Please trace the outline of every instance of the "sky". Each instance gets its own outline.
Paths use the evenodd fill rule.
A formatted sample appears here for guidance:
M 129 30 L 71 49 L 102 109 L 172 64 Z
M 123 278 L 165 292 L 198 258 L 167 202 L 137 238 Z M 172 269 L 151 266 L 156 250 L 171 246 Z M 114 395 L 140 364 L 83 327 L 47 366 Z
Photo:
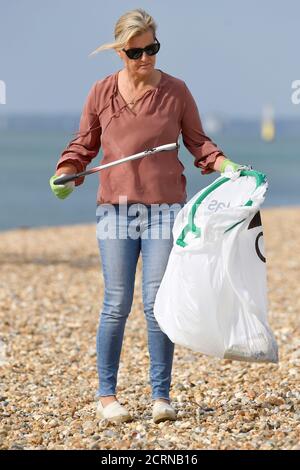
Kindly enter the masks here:
M 91 85 L 120 69 L 124 66 L 115 51 L 103 51 L 93 57 L 87 55 L 100 45 L 114 40 L 113 34 L 116 21 L 123 13 L 136 8 L 143 8 L 152 15 L 158 25 L 157 36 L 161 44 L 161 50 L 157 56 L 156 67 L 185 81 L 195 97 L 200 113 L 214 113 L 229 117 L 260 118 L 263 105 L 273 104 L 276 117 L 300 117 L 300 105 L 292 102 L 292 81 L 300 80 L 299 39 L 300 0 L 251 0 L 246 1 L 236 0 L 138 0 L 134 1 L 120 0 L 27 0 L 0 0 L 0 83 L 5 84 L 6 104 L 0 104 L 0 115 L 15 113 L 80 113 Z

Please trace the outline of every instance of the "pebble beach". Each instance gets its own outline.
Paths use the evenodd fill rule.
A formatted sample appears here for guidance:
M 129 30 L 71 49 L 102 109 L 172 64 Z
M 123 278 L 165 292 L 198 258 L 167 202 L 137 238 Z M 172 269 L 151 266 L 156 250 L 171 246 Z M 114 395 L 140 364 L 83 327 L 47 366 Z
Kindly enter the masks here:
M 97 244 L 95 224 L 53 227 L 21 228 L 0 233 L 0 449 L 54 449 L 183 450 L 188 449 L 243 450 L 300 450 L 300 402 L 299 379 L 300 351 L 299 323 L 300 303 L 300 206 L 261 209 L 267 267 L 269 312 L 269 322 L 279 346 L 279 364 L 258 364 L 225 360 L 205 356 L 179 346 L 175 347 L 171 395 L 172 403 L 178 414 L 176 422 L 153 423 L 151 393 L 148 377 L 149 357 L 147 347 L 147 335 L 141 293 L 141 259 L 138 264 L 133 305 L 126 327 L 119 372 L 118 399 L 134 416 L 134 422 L 116 425 L 97 419 L 95 413 L 95 394 L 98 383 L 96 364 L 96 333 L 103 296 L 103 281 Z

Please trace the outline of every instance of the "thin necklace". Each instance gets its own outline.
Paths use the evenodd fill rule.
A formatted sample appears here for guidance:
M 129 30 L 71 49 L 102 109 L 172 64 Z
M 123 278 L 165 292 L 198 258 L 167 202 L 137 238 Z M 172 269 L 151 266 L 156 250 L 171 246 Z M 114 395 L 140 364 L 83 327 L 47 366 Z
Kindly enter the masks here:
M 151 88 L 150 88 L 147 90 L 148 89 L 144 90 L 143 94 L 142 95 L 139 91 L 131 100 L 131 101 L 128 102 L 127 105 L 131 105 L 130 104 L 134 105 L 136 102 L 140 94 L 140 96 L 142 96 L 149 90 L 151 90 Z M 130 93 L 131 95 L 131 92 Z

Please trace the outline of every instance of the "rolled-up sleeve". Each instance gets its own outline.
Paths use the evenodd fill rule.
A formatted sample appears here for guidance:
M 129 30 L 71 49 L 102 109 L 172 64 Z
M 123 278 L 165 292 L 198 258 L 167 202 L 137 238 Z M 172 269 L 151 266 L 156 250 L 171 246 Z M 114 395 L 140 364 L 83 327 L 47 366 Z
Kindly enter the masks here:
M 86 99 L 81 116 L 78 134 L 68 145 L 61 154 L 56 166 L 56 170 L 64 164 L 66 163 L 70 163 L 75 166 L 78 172 L 84 171 L 93 158 L 95 158 L 99 151 L 101 144 L 101 127 L 99 121 L 99 117 L 96 110 L 96 99 L 97 81 L 92 87 Z M 75 185 L 77 186 L 83 183 L 85 177 L 81 177 L 75 181 Z
M 184 107 L 182 116 L 181 127 L 183 142 L 186 147 L 195 158 L 194 165 L 202 169 L 201 174 L 208 174 L 215 171 L 212 166 L 218 156 L 224 154 L 217 146 L 205 133 L 203 129 L 198 109 L 195 101 L 190 91 L 184 82 L 184 90 L 185 94 L 184 101 Z

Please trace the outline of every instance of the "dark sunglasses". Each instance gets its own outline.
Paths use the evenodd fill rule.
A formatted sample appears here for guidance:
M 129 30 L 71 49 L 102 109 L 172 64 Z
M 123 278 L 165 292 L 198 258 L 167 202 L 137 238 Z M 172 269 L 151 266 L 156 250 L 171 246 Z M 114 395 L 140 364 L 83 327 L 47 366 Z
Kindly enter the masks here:
M 145 51 L 147 55 L 152 56 L 158 53 L 158 52 L 160 48 L 160 44 L 157 39 L 156 37 L 155 39 L 156 43 L 151 44 L 147 46 L 144 48 L 131 48 L 126 50 L 122 49 L 126 54 L 128 58 L 135 60 L 139 59 L 143 54 Z

